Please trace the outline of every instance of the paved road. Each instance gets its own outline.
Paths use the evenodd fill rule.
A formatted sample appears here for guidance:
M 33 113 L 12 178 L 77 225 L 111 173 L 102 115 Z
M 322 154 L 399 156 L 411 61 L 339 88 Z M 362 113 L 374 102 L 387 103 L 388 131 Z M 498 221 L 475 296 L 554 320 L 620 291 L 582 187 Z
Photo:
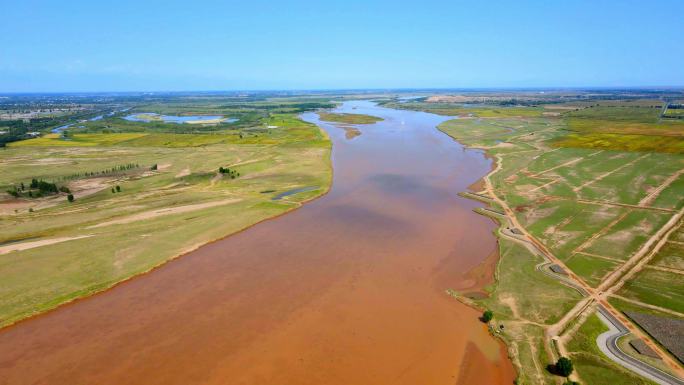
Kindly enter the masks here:
M 614 361 L 618 362 L 623 366 L 659 384 L 666 385 L 684 385 L 684 381 L 632 357 L 623 352 L 617 344 L 617 340 L 621 337 L 629 333 L 628 329 L 618 320 L 609 313 L 603 306 L 599 306 L 597 315 L 608 326 L 610 330 L 601 334 L 597 338 L 597 343 L 601 351 Z

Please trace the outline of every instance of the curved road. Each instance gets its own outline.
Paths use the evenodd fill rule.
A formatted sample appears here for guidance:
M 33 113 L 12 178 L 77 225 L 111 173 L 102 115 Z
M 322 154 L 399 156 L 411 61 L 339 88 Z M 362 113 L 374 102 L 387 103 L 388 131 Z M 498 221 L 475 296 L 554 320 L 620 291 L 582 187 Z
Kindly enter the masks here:
M 632 357 L 623 352 L 619 347 L 617 343 L 618 339 L 623 336 L 629 334 L 629 330 L 618 320 L 609 313 L 603 306 L 598 306 L 598 317 L 608 326 L 610 330 L 599 335 L 596 341 L 601 351 L 614 361 L 621 363 L 625 367 L 659 384 L 666 385 L 684 385 L 684 381 Z

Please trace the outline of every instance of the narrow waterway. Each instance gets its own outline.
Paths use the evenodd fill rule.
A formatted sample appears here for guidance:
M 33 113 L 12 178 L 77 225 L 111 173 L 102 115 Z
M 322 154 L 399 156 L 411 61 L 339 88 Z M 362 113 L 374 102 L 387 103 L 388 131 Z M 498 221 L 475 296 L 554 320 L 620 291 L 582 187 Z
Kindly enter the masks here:
M 490 171 L 490 163 L 480 151 L 467 150 L 434 127 L 446 118 L 426 113 L 381 108 L 367 101 L 347 102 L 337 110 L 383 117 L 383 122 L 359 127 L 361 135 L 348 139 L 341 127 L 319 122 L 315 113 L 304 114 L 303 119 L 319 124 L 333 139 L 334 183 L 329 193 L 297 210 L 201 248 L 152 272 L 102 293 L 0 331 L 0 384 L 164 384 L 326 385 L 401 384 L 511 384 L 515 375 L 503 348 L 477 319 L 479 314 L 445 294 L 447 288 L 474 292 L 491 279 L 486 273 L 493 264 L 496 247 L 491 221 L 472 212 L 479 204 L 456 195 Z

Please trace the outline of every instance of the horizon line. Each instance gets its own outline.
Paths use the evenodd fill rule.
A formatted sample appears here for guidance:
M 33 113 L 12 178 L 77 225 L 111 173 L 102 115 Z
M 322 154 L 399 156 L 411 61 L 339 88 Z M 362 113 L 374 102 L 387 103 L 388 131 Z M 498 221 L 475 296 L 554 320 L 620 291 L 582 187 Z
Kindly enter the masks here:
M 551 86 L 509 87 L 505 86 L 499 87 L 409 87 L 355 88 L 311 88 L 235 89 L 224 89 L 166 90 L 137 90 L 115 91 L 108 90 L 88 91 L 0 91 L 0 95 L 65 94 L 146 94 L 203 93 L 234 93 L 243 92 L 256 93 L 279 92 L 352 92 L 356 91 L 371 92 L 403 92 L 458 91 L 470 92 L 475 91 L 562 91 L 566 90 L 579 91 L 630 90 L 667 90 L 684 91 L 684 85 L 641 85 L 637 86 Z

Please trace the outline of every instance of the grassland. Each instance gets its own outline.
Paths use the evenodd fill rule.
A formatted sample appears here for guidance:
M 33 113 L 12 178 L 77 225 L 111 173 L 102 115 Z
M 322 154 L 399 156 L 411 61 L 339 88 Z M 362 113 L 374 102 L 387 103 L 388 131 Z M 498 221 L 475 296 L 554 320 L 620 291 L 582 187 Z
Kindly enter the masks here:
M 269 113 L 255 129 L 221 130 L 209 133 L 178 133 L 171 131 L 180 125 L 167 125 L 164 132 L 155 128 L 141 132 L 127 132 L 130 124 L 120 119 L 110 119 L 111 133 L 95 132 L 93 128 L 76 131 L 66 140 L 57 134 L 13 143 L 0 152 L 0 185 L 3 191 L 36 178 L 67 186 L 76 197 L 73 203 L 67 202 L 66 193 L 35 199 L 0 196 L 0 308 L 0 327 L 109 287 L 132 276 L 142 273 L 196 247 L 297 207 L 303 202 L 326 192 L 332 178 L 329 160 L 330 142 L 322 131 L 288 113 Z M 277 194 L 294 189 L 312 186 L 316 189 L 273 201 Z M 128 163 L 140 165 L 124 172 L 98 173 Z M 236 179 L 217 173 L 218 167 L 227 167 L 240 173 Z M 16 251 L 16 246 L 58 240 L 50 246 L 34 247 Z
M 416 101 L 409 101 L 405 102 L 385 102 L 384 106 L 391 108 L 416 110 L 434 113 L 447 116 L 475 117 L 484 118 L 536 117 L 542 116 L 545 111 L 539 107 L 497 107 L 465 104 L 443 103 L 439 103 Z
M 570 134 L 555 141 L 554 144 L 560 147 L 597 149 L 623 151 L 632 151 L 649 152 L 653 151 L 669 153 L 684 153 L 684 137 L 642 135 L 604 133 L 591 133 L 587 134 Z
M 684 153 L 684 121 L 668 119 L 662 119 L 662 106 L 658 105 L 650 106 L 592 106 L 562 113 L 568 128 L 574 133 L 560 139 L 554 144 L 561 147 L 590 148 L 624 151 Z
M 552 115 L 542 114 L 539 107 L 505 107 L 509 113 L 494 115 L 503 107 L 491 106 L 490 112 L 463 114 L 464 106 L 445 103 L 391 103 L 410 108 L 462 117 L 442 123 L 440 129 L 466 145 L 484 150 L 501 165 L 490 177 L 494 193 L 512 209 L 518 222 L 569 269 L 589 286 L 596 288 L 630 259 L 648 255 L 649 242 L 670 219 L 683 208 L 684 159 L 679 146 L 684 127 L 676 122 L 660 122 L 661 104 L 651 101 L 603 103 L 589 103 L 548 110 L 560 112 Z M 544 274 L 537 268 L 542 261 L 527 248 L 515 244 L 506 237 L 500 237 L 500 260 L 497 272 L 497 282 L 490 290 L 489 298 L 477 301 L 479 307 L 493 309 L 497 323 L 506 327 L 497 333 L 506 341 L 520 373 L 520 383 L 547 383 L 551 381 L 545 367 L 560 354 L 544 337 L 545 333 L 579 298 L 579 294 Z M 623 311 L 625 303 L 639 308 L 660 309 L 682 313 L 681 259 L 677 233 L 646 267 L 627 280 L 616 294 L 615 300 L 623 299 L 614 306 Z M 561 330 L 559 342 L 572 356 L 580 383 L 648 383 L 609 360 L 596 348 L 595 337 L 604 329 L 591 308 L 583 312 L 584 324 L 572 324 Z M 520 114 L 517 110 L 529 108 L 529 112 Z M 602 140 L 587 145 L 598 137 Z
M 331 122 L 351 124 L 372 124 L 384 120 L 378 117 L 362 114 L 338 113 L 320 113 L 319 115 L 321 120 Z

